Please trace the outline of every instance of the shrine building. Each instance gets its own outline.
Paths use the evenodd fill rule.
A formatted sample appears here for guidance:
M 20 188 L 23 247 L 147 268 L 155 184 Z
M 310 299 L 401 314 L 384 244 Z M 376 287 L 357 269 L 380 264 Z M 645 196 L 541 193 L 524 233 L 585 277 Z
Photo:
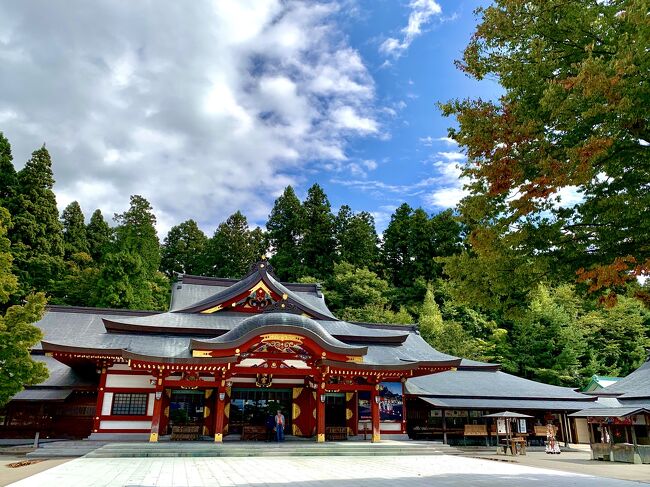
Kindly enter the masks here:
M 572 436 L 566 413 L 590 407 L 595 398 L 565 388 L 535 383 L 499 372 L 499 366 L 455 357 L 436 351 L 421 338 L 416 326 L 345 322 L 331 314 L 318 284 L 280 283 L 267 260 L 261 260 L 240 280 L 183 275 L 173 285 L 169 312 L 155 312 L 52 306 L 38 325 L 45 338 L 32 352 L 33 358 L 47 364 L 51 378 L 16 395 L 0 413 L 0 436 L 26 437 L 40 431 L 41 437 L 160 441 L 164 439 L 265 439 L 267 419 L 281 409 L 284 415 L 287 435 L 312 438 L 319 442 L 362 436 L 377 442 L 383 436 L 427 432 L 454 435 L 450 424 L 484 423 L 483 414 L 508 405 L 564 421 L 565 439 Z

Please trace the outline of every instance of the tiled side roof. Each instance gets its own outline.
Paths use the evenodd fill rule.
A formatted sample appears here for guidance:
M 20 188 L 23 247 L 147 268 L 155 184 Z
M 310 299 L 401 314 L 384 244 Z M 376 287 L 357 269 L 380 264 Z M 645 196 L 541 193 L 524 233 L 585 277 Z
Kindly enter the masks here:
M 618 393 L 623 394 L 622 398 L 650 398 L 650 361 L 647 361 L 636 370 L 627 376 L 613 384 L 606 388 L 606 393 Z

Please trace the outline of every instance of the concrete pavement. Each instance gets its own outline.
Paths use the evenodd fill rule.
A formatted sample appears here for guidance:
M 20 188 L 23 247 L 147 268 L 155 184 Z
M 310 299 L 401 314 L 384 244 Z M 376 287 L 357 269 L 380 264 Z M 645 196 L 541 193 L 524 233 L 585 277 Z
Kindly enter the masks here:
M 579 487 L 619 487 L 639 485 L 635 482 L 588 476 L 577 473 L 543 469 L 527 465 L 458 456 L 441 455 L 437 456 L 376 457 L 305 457 L 199 458 L 78 458 L 13 484 L 12 487 L 66 487 L 70 486 L 107 487 L 124 486 L 137 487 L 252 486 L 271 486 L 292 485 L 298 487 L 347 486 L 398 487 L 462 486 L 475 485 L 487 486 L 556 485 Z

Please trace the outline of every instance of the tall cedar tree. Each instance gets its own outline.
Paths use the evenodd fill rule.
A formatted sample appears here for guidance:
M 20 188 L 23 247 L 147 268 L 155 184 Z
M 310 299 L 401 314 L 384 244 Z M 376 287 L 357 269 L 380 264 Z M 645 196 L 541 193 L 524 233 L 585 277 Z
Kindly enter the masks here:
M 306 224 L 303 207 L 291 186 L 287 186 L 281 196 L 276 199 L 266 225 L 269 243 L 274 254 L 270 261 L 281 280 L 294 281 L 304 275 L 301 256 L 300 247 Z
M 86 231 L 86 227 L 83 213 L 79 204 L 77 201 L 73 201 L 62 211 L 62 216 L 64 243 L 65 259 L 69 260 L 74 254 L 83 253 L 89 254 L 89 248 Z
M 379 239 L 375 227 L 373 216 L 367 212 L 353 213 L 349 206 L 343 205 L 340 209 L 334 221 L 335 235 L 339 261 L 349 263 L 356 267 L 362 268 L 375 269 L 377 265 L 379 251 L 378 247 L 379 243 Z
M 45 310 L 45 297 L 43 293 L 27 296 L 25 304 L 12 306 L 0 313 L 0 378 L 0 407 L 7 403 L 14 395 L 22 390 L 25 385 L 34 385 L 46 379 L 48 374 L 47 370 L 43 363 L 32 360 L 30 350 L 42 337 L 42 333 L 33 323 L 41 319 Z M 5 208 L 0 207 L 0 307 L 4 308 L 11 295 L 16 292 L 18 281 L 12 273 L 12 256 L 10 251 L 11 245 L 9 240 L 6 236 L 7 228 L 11 225 L 9 213 Z
M 96 209 L 92 215 L 89 223 L 86 228 L 86 233 L 90 255 L 95 262 L 101 262 L 103 256 L 106 252 L 111 242 L 113 232 L 111 228 L 104 218 L 100 209 Z
M 131 207 L 124 213 L 114 215 L 118 226 L 115 231 L 116 238 L 109 251 L 104 257 L 98 281 L 95 304 L 101 306 L 136 309 L 163 309 L 167 306 L 168 283 L 163 274 L 158 271 L 161 257 L 158 239 L 155 228 L 156 219 L 148 201 L 139 195 L 131 196 Z
M 32 156 L 23 169 L 18 172 L 18 192 L 15 199 L 13 220 L 15 225 L 9 235 L 13 245 L 16 266 L 22 290 L 19 294 L 24 295 L 34 290 L 48 291 L 59 277 L 64 268 L 63 259 L 64 251 L 62 225 L 60 221 L 53 188 L 54 182 L 50 154 L 44 146 L 33 152 Z
M 4 206 L 9 209 L 10 208 L 11 200 L 15 197 L 18 183 L 17 176 L 13 163 L 13 159 L 10 144 L 7 138 L 0 131 L 0 206 Z
M 646 48 L 650 43 L 647 0 L 582 1 L 578 0 L 534 0 L 523 2 L 497 0 L 490 6 L 479 10 L 481 21 L 458 66 L 475 79 L 497 78 L 506 93 L 497 101 L 456 99 L 442 106 L 444 114 L 456 117 L 459 127 L 448 132 L 468 154 L 462 175 L 470 179 L 470 195 L 459 204 L 463 219 L 470 227 L 469 241 L 473 252 L 451 260 L 448 271 L 460 284 L 458 295 L 499 309 L 505 303 L 522 301 L 519 295 L 535 288 L 540 279 L 573 280 L 577 275 L 594 292 L 603 292 L 603 300 L 614 303 L 616 293 L 635 281 L 635 275 L 649 274 L 650 260 L 650 57 Z M 476 275 L 475 268 L 492 268 L 500 271 Z M 578 195 L 566 201 L 555 201 L 561 193 Z M 523 270 L 514 280 L 510 275 L 519 269 Z
M 126 251 L 138 255 L 147 274 L 151 276 L 159 269 L 161 259 L 160 244 L 155 227 L 156 219 L 150 204 L 145 198 L 139 195 L 132 195 L 130 199 L 130 207 L 125 213 L 115 214 L 114 219 L 118 225 L 115 231 L 117 245 L 121 251 Z
M 164 241 L 161 251 L 161 271 L 171 278 L 177 273 L 183 274 L 204 275 L 208 270 L 207 266 L 206 249 L 208 241 L 207 237 L 200 229 L 195 221 L 191 219 L 171 228 Z
M 300 247 L 305 274 L 321 279 L 326 279 L 332 275 L 336 249 L 336 243 L 334 235 L 334 219 L 329 201 L 324 191 L 318 184 L 314 184 L 307 192 L 307 196 L 303 204 L 305 219 L 304 235 Z
M 421 303 L 426 290 L 426 282 L 431 282 L 442 276 L 442 265 L 437 262 L 437 258 L 455 254 L 461 250 L 461 227 L 455 220 L 450 209 L 430 217 L 421 208 L 414 210 L 406 203 L 397 208 L 385 232 L 382 251 L 385 270 L 396 289 L 396 300 L 404 304 L 415 305 Z
M 247 218 L 238 210 L 218 227 L 208 245 L 207 260 L 212 273 L 220 277 L 239 278 L 247 273 L 252 263 L 258 261 L 267 251 L 268 247 L 266 237 L 259 227 L 251 230 L 248 225 Z

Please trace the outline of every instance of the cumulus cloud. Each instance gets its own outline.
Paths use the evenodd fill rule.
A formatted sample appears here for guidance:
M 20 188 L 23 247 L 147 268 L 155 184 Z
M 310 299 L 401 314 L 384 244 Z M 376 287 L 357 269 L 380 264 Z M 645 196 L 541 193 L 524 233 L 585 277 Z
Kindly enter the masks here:
M 376 136 L 380 131 L 375 105 L 375 85 L 358 52 L 351 48 L 332 20 L 338 4 L 273 0 L 218 2 L 155 2 L 70 1 L 63 10 L 58 3 L 27 1 L 0 4 L 0 114 L 1 128 L 12 143 L 15 161 L 20 167 L 32 151 L 46 141 L 54 161 L 57 197 L 61 206 L 78 199 L 87 214 L 99 206 L 107 215 L 124 210 L 130 194 L 142 194 L 153 203 L 161 232 L 185 219 L 194 218 L 208 231 L 239 208 L 254 221 L 264 222 L 273 200 L 286 185 L 300 182 L 301 167 L 313 160 L 347 161 L 346 142 L 350 137 Z
M 409 4 L 410 13 L 407 26 L 401 30 L 402 35 L 401 39 L 390 37 L 384 40 L 379 49 L 382 54 L 398 57 L 409 47 L 415 38 L 422 34 L 423 27 L 432 21 L 433 17 L 442 13 L 440 5 L 434 0 L 412 0 Z

